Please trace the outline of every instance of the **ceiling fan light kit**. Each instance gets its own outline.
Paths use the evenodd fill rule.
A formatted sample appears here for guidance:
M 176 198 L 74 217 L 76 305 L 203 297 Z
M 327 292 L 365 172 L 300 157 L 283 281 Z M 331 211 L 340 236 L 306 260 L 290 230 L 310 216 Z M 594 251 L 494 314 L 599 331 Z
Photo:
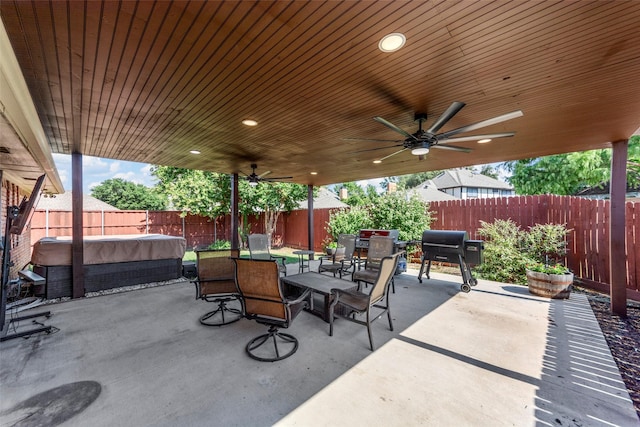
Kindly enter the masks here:
M 430 150 L 428 147 L 417 147 L 419 148 L 414 148 L 411 152 L 411 154 L 418 156 L 428 154 Z

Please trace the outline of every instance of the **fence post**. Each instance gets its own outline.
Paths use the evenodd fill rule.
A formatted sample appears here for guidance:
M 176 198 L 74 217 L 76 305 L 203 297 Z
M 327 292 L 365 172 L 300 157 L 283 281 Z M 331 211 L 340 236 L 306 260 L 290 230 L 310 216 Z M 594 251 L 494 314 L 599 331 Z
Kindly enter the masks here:
M 101 211 L 101 235 L 105 236 L 105 213 L 103 208 Z
M 145 212 L 146 214 L 145 223 L 146 221 L 145 234 L 149 234 L 149 210 L 146 210 Z
M 45 236 L 48 237 L 49 237 L 49 211 L 48 207 L 45 211 Z

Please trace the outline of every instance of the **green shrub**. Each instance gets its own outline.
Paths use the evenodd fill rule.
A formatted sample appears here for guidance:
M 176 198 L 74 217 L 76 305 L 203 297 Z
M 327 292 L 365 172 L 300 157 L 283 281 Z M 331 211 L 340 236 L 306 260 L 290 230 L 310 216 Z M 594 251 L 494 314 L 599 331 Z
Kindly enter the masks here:
M 566 236 L 568 232 L 565 224 L 537 224 L 529 228 L 529 232 L 525 234 L 525 250 L 530 258 L 540 263 L 547 264 L 557 264 L 562 262 L 567 252 L 566 247 Z
M 374 205 L 369 206 L 369 210 L 373 225 L 373 228 L 388 230 L 399 230 L 399 240 L 420 240 L 423 231 L 429 229 L 432 219 L 428 204 L 423 201 L 415 194 L 408 200 L 405 193 L 391 193 L 379 198 Z
M 230 249 L 231 247 L 231 242 L 227 240 L 218 240 L 209 245 L 207 249 L 213 250 L 224 249 Z
M 350 208 L 343 208 L 331 212 L 326 228 L 327 233 L 331 236 L 331 240 L 337 241 L 339 234 L 353 234 L 357 235 L 360 229 L 372 228 L 373 224 L 369 214 L 368 210 L 362 207 L 355 206 Z
M 482 278 L 495 281 L 526 284 L 526 265 L 532 261 L 524 253 L 523 249 L 525 238 L 524 232 L 511 219 L 506 220 L 496 220 L 492 223 L 481 221 L 481 227 L 477 233 L 485 239 L 484 262 L 475 269 Z

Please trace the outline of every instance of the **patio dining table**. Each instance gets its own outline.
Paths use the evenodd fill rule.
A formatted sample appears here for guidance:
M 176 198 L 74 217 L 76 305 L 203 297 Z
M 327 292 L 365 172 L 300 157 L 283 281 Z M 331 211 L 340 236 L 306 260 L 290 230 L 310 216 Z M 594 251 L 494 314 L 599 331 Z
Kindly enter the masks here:
M 308 310 L 312 313 L 321 317 L 325 322 L 329 322 L 329 309 L 332 298 L 332 289 L 346 290 L 357 289 L 357 283 L 350 281 L 314 272 L 305 272 L 298 274 L 289 276 L 281 277 L 282 283 L 304 289 L 310 289 L 311 291 L 309 298 L 310 304 Z M 323 307 L 319 308 L 314 307 L 314 293 L 320 294 L 324 297 L 323 302 Z

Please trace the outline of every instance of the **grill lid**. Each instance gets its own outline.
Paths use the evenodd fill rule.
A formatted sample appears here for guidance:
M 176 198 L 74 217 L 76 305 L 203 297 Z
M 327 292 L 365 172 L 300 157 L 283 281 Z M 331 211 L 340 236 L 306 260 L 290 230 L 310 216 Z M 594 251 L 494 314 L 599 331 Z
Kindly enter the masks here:
M 468 234 L 466 231 L 446 230 L 424 230 L 422 237 L 422 241 L 423 247 L 426 246 L 459 247 L 463 247 L 464 242 L 468 239 Z

